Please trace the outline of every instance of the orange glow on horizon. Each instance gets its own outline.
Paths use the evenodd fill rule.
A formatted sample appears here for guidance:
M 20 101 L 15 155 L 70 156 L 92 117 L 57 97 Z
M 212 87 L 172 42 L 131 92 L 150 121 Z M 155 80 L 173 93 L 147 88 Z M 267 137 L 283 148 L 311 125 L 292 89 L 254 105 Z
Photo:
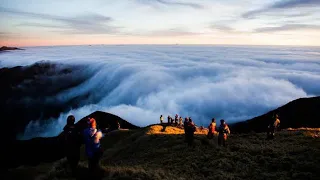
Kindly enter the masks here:
M 59 36 L 57 37 L 53 36 L 46 38 L 24 38 L 2 39 L 0 45 L 3 46 L 28 47 L 33 46 L 42 46 L 85 45 L 97 45 L 101 44 L 110 45 L 117 45 L 121 44 L 125 45 L 152 44 L 184 44 L 189 45 L 196 44 L 211 45 L 272 45 L 305 46 L 320 46 L 320 36 L 313 36 L 307 37 L 295 35 L 296 38 L 288 37 L 275 34 L 233 34 L 219 33 L 221 34 L 209 35 L 187 36 L 165 36 L 161 37 L 141 36 L 87 36 L 71 35 L 67 37 L 63 37 Z

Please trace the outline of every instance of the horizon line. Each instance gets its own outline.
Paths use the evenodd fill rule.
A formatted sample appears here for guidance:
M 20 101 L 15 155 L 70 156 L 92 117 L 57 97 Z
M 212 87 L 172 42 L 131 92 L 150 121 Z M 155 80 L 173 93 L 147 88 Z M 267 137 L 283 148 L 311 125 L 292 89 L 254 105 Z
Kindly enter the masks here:
M 10 47 L 17 47 L 21 48 L 34 47 L 49 47 L 68 46 L 263 46 L 261 47 L 265 46 L 286 47 L 320 47 L 320 45 L 281 45 L 263 44 L 184 44 L 177 43 L 173 44 L 76 44 L 58 45 L 44 45 L 26 46 L 13 46 L 1 45 L 1 47 L 5 46 Z

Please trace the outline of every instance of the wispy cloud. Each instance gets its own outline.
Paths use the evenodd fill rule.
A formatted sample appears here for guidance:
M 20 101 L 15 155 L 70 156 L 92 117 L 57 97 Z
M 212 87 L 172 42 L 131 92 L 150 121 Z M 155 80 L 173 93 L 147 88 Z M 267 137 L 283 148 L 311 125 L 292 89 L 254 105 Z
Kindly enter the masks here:
M 79 16 L 71 17 L 66 17 L 46 14 L 36 13 L 31 12 L 21 11 L 10 9 L 0 7 L 0 13 L 8 14 L 12 15 L 36 19 L 48 20 L 51 22 L 47 24 L 43 23 L 26 22 L 17 25 L 20 26 L 27 26 L 40 27 L 60 29 L 60 33 L 69 33 L 90 34 L 108 34 L 117 32 L 118 28 L 110 25 L 113 19 L 112 18 L 97 14 L 88 14 Z
M 232 32 L 236 30 L 235 29 L 227 25 L 212 24 L 210 27 L 212 29 L 222 31 L 228 32 Z
M 193 32 L 188 30 L 184 28 L 171 28 L 169 29 L 158 30 L 148 31 L 137 31 L 129 33 L 126 33 L 126 35 L 141 36 L 145 36 L 164 37 L 168 37 L 173 36 L 171 37 L 178 36 L 189 36 L 200 35 L 204 33 L 197 32 Z
M 177 6 L 188 7 L 196 9 L 203 9 L 204 7 L 204 6 L 200 4 L 187 2 L 183 2 L 175 0 L 135 0 L 139 3 L 147 5 L 156 7 L 160 5 L 171 6 Z
M 283 11 L 287 9 L 295 8 L 299 8 L 308 7 L 314 8 L 320 5 L 320 0 L 287 0 L 285 1 L 279 1 L 272 4 L 264 8 L 259 9 L 247 12 L 242 15 L 243 18 L 253 18 L 257 16 L 258 15 L 269 12 L 278 11 Z M 299 14 L 296 14 L 296 16 L 299 16 Z M 306 14 L 304 13 L 303 13 L 304 15 Z
M 287 24 L 285 25 L 273 27 L 266 27 L 255 29 L 255 32 L 261 33 L 270 32 L 289 31 L 290 30 L 304 30 L 308 29 L 315 30 L 320 30 L 320 25 L 316 25 L 302 24 Z
M 308 7 L 316 5 L 320 5 L 320 1 L 318 0 L 287 0 L 285 1 L 280 1 L 275 3 L 271 6 L 269 7 L 272 8 L 279 8 L 281 9 L 286 8 L 303 7 Z

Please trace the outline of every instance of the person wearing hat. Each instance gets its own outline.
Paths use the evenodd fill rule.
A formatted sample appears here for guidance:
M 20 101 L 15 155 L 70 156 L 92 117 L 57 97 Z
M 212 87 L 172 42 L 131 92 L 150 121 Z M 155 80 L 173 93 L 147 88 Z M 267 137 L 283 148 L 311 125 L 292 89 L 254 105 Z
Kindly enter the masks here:
M 97 168 L 99 164 L 99 161 L 103 153 L 103 152 L 100 146 L 100 140 L 102 137 L 102 132 L 99 130 L 97 130 L 96 120 L 93 118 L 88 118 L 87 122 L 88 124 L 88 128 L 85 129 L 83 133 L 84 138 L 86 155 L 87 155 L 88 159 L 88 165 L 90 173 L 93 173 Z
M 230 133 L 230 130 L 228 126 L 225 122 L 225 120 L 221 119 L 220 121 L 220 125 L 218 131 L 219 132 L 218 139 L 218 145 L 221 146 L 221 145 L 226 146 L 227 137 Z

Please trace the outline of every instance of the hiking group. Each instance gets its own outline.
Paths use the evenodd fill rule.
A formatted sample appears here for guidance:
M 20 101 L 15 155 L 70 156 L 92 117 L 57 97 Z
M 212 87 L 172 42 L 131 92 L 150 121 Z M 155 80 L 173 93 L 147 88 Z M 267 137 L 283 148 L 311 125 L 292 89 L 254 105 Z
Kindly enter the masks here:
M 86 122 L 86 127 L 84 130 L 75 125 L 75 117 L 71 114 L 67 119 L 67 125 L 63 128 L 64 134 L 64 141 L 65 154 L 67 158 L 68 163 L 73 173 L 77 170 L 77 168 L 80 158 L 80 150 L 81 144 L 85 143 L 85 149 L 86 155 L 88 159 L 88 165 L 89 173 L 94 177 L 98 174 L 97 172 L 100 159 L 103 155 L 103 151 L 100 144 L 100 141 L 103 136 L 102 132 L 97 129 L 97 121 L 93 118 L 88 118 Z M 185 133 L 185 140 L 189 146 L 193 146 L 194 134 L 197 128 L 191 117 L 186 117 L 182 123 L 183 118 L 177 114 L 176 114 L 174 119 L 168 115 L 168 125 L 177 126 L 175 127 L 183 128 Z M 212 139 L 216 136 L 218 137 L 218 146 L 226 146 L 227 139 L 230 134 L 230 130 L 224 119 L 220 119 L 220 125 L 218 128 L 217 126 L 215 118 L 212 118 L 211 122 L 208 127 L 208 131 L 207 138 Z M 268 126 L 267 135 L 267 139 L 273 139 L 276 131 L 280 124 L 279 116 L 275 114 L 270 122 Z M 116 127 L 112 128 L 108 128 L 105 133 L 107 133 L 115 129 L 120 129 L 120 125 L 118 121 L 116 123 Z M 164 118 L 161 114 L 160 119 L 160 123 L 163 124 L 164 122 Z M 204 129 L 201 125 L 200 129 Z
M 185 133 L 185 140 L 190 146 L 193 145 L 194 133 L 194 131 L 195 133 L 197 128 L 190 116 L 189 118 L 187 116 L 182 124 L 182 117 L 177 114 L 176 114 L 174 120 L 169 114 L 167 120 L 168 118 L 167 124 L 170 125 L 175 125 L 176 127 L 183 128 Z M 220 119 L 220 125 L 218 128 L 217 126 L 215 118 L 212 118 L 211 122 L 208 127 L 208 132 L 207 137 L 208 139 L 212 139 L 216 136 L 218 136 L 218 145 L 221 146 L 226 146 L 227 139 L 230 134 L 230 130 L 224 119 Z M 267 139 L 273 139 L 275 135 L 276 130 L 280 127 L 280 122 L 278 114 L 275 114 L 271 119 L 270 123 L 268 124 L 267 131 Z M 164 124 L 164 119 L 163 115 L 160 115 L 160 124 Z M 203 129 L 202 125 L 199 129 Z
M 89 173 L 93 175 L 96 174 L 95 172 L 98 168 L 99 161 L 103 153 L 100 144 L 100 140 L 103 136 L 101 131 L 97 129 L 97 124 L 95 118 L 87 118 L 87 128 L 81 131 L 75 125 L 75 117 L 71 114 L 67 119 L 67 123 L 63 130 L 64 132 L 64 142 L 65 154 L 67 158 L 68 163 L 73 173 L 76 171 L 80 157 L 80 148 L 82 143 L 86 144 L 85 145 L 85 149 L 86 155 L 88 159 L 88 165 Z

